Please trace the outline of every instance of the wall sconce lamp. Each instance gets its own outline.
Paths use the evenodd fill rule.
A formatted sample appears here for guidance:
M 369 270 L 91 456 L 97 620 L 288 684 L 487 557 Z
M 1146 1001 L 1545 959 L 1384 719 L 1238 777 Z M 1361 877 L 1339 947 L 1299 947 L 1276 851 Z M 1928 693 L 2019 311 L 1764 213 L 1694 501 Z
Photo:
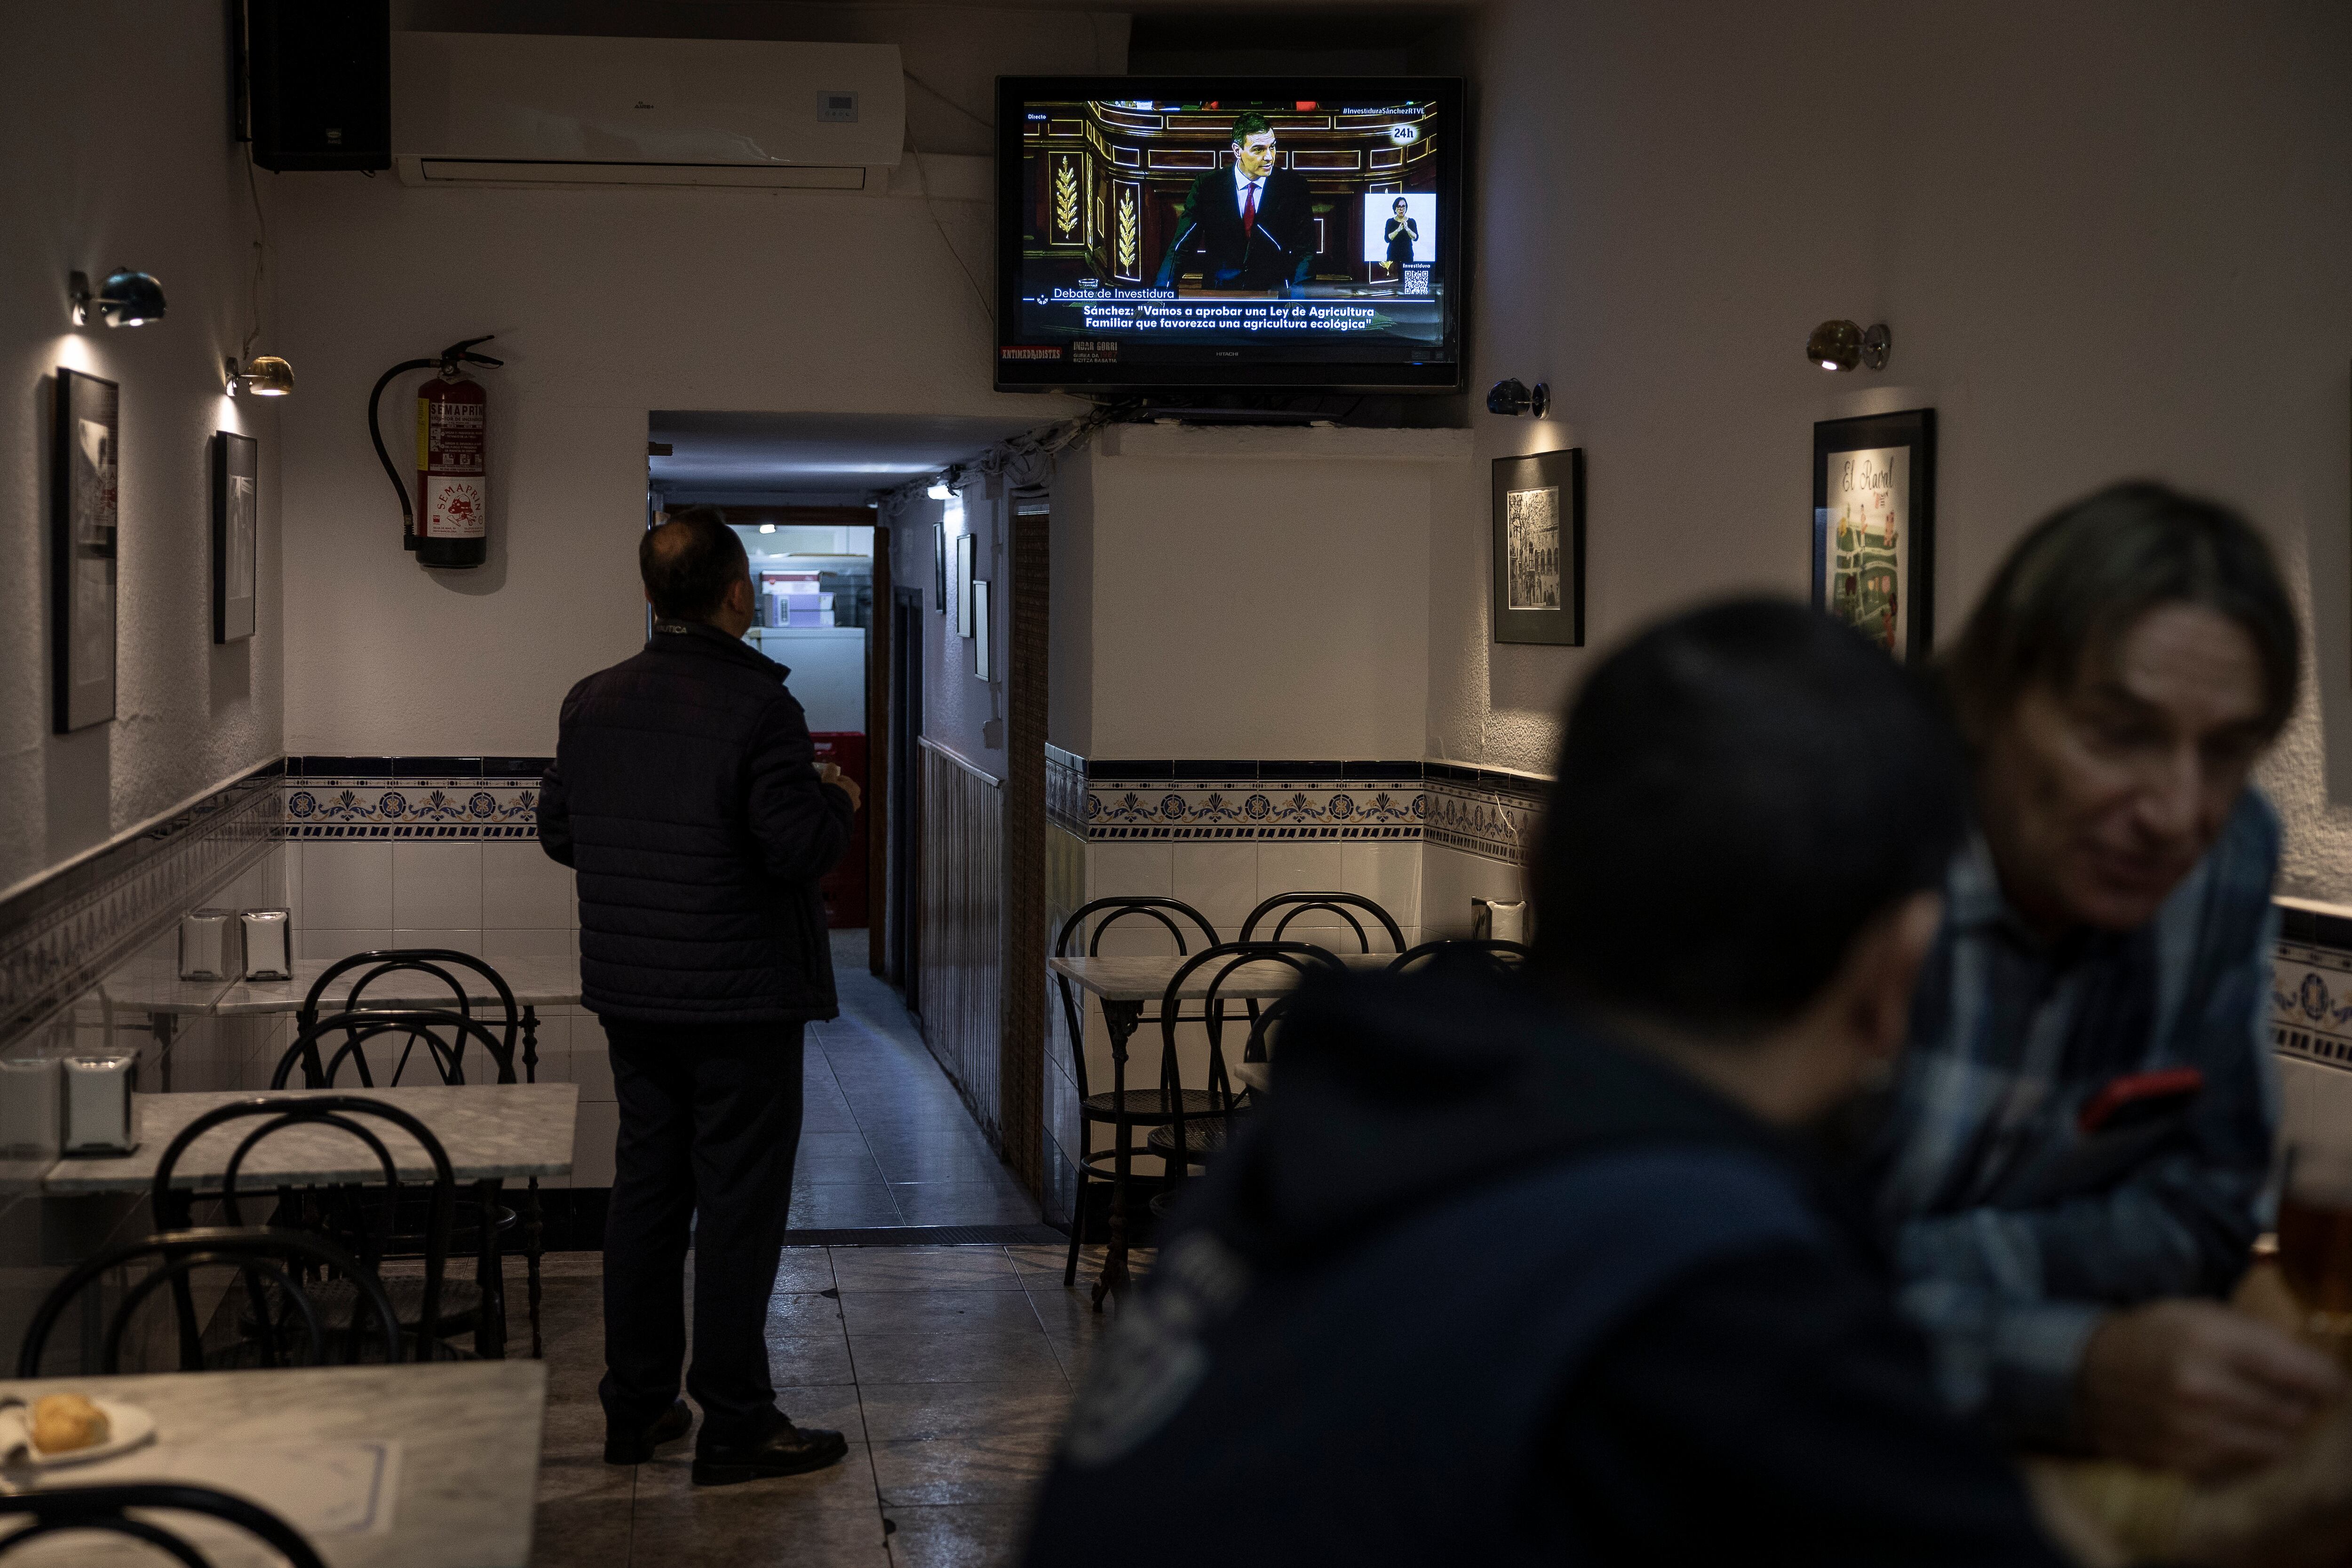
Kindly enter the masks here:
M 135 326 L 163 318 L 167 303 L 159 282 L 152 275 L 121 267 L 107 277 L 100 291 L 93 295 L 86 273 L 76 271 L 69 274 L 68 288 L 72 304 L 72 321 L 77 326 L 88 326 L 94 311 L 110 327 Z
M 952 500 L 955 494 L 944 475 L 931 481 L 925 493 L 927 499 L 943 501 Z
M 1807 359 L 1825 371 L 1851 372 L 1859 365 L 1876 371 L 1885 368 L 1891 349 L 1891 334 L 1885 323 L 1877 323 L 1864 330 L 1850 320 L 1831 320 L 1814 328 L 1805 349 Z
M 1531 389 L 1514 377 L 1496 384 L 1487 395 L 1486 407 L 1493 414 L 1514 416 L 1531 414 L 1540 419 L 1547 416 L 1550 401 L 1548 384 L 1539 382 Z
M 232 357 L 224 363 L 228 394 L 233 397 L 240 395 L 272 397 L 289 395 L 294 388 L 294 378 L 289 363 L 280 357 L 263 355 L 255 358 L 241 368 L 237 360 Z

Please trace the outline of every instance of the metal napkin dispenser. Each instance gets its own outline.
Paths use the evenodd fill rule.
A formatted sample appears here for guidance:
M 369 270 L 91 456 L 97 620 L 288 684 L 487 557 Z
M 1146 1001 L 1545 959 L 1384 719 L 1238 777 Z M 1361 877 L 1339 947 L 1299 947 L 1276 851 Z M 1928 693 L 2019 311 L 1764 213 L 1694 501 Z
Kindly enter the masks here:
M 1528 940 L 1528 905 L 1526 900 L 1504 901 L 1473 897 L 1473 938 L 1523 943 Z
M 179 978 L 187 981 L 232 981 L 244 977 L 243 928 L 235 910 L 215 908 L 193 910 L 182 917 L 179 931 Z
M 62 1112 L 60 1062 L 52 1056 L 0 1060 L 0 1160 L 55 1160 L 61 1151 Z
M 256 909 L 244 910 L 239 917 L 243 959 L 243 976 L 249 981 L 289 981 L 291 977 L 290 911 L 281 909 Z
M 71 1056 L 63 1059 L 65 1120 L 63 1152 L 68 1155 L 118 1155 L 131 1153 L 136 1145 L 132 1123 L 131 1082 L 136 1056 L 128 1052 Z

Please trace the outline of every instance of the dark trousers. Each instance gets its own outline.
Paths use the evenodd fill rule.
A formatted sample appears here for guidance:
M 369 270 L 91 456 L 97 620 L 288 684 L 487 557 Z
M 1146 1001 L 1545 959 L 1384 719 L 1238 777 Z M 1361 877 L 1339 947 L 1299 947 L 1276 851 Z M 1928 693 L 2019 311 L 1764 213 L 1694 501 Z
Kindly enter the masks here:
M 677 1399 L 685 1355 L 684 1263 L 691 1231 L 696 1258 L 692 1364 L 684 1384 L 704 1414 L 704 1431 L 716 1441 L 751 1440 L 765 1434 L 774 1405 L 765 1340 L 766 1314 L 780 1260 L 803 1111 L 803 1025 L 664 1027 L 605 1020 L 619 1114 L 616 1170 L 604 1237 L 604 1285 L 606 1373 L 599 1390 L 609 1424 L 624 1431 L 649 1425 Z

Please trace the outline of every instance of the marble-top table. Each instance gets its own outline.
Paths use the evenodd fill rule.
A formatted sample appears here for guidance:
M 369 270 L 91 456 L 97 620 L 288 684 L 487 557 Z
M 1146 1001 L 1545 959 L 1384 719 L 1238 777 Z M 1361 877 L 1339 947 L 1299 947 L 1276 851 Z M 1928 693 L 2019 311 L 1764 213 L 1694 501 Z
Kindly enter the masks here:
M 413 1115 L 439 1139 L 459 1182 L 568 1175 L 572 1168 L 578 1086 L 566 1083 L 257 1091 L 193 1091 L 132 1096 L 138 1146 L 129 1156 L 63 1158 L 48 1170 L 42 1187 L 47 1194 L 144 1193 L 150 1188 L 163 1152 L 176 1134 L 204 1113 L 220 1106 L 260 1099 L 294 1100 L 317 1093 L 349 1093 L 396 1106 Z M 281 1183 L 299 1185 L 381 1182 L 381 1167 L 364 1142 L 337 1129 L 316 1126 L 286 1128 L 257 1143 L 240 1173 L 240 1190 L 264 1191 Z M 183 1154 L 174 1173 L 173 1187 L 216 1192 L 231 1152 L 265 1119 L 247 1117 L 206 1131 Z M 431 1181 L 433 1168 L 422 1146 L 394 1125 L 376 1118 L 356 1118 L 382 1137 L 404 1183 Z
M 331 1568 L 524 1568 L 530 1560 L 546 1382 L 543 1363 L 518 1361 L 224 1372 L 5 1382 L 0 1392 L 34 1399 L 54 1392 L 75 1392 L 142 1405 L 158 1422 L 155 1441 L 118 1458 L 44 1473 L 41 1485 L 59 1487 L 112 1482 L 179 1481 L 236 1493 L 268 1508 L 301 1533 Z M 153 1549 L 83 1531 L 30 1544 L 8 1557 L 9 1564 L 149 1564 L 163 1561 Z M 283 1560 L 236 1528 L 191 1515 L 162 1512 L 152 1516 L 195 1544 L 217 1568 L 259 1568 Z
M 162 977 L 108 986 L 108 1000 L 118 1009 L 163 1015 L 235 1016 L 299 1012 L 311 985 L 338 960 L 303 959 L 293 963 L 291 979 L 282 982 L 183 981 Z M 519 1006 L 577 1005 L 581 999 L 581 984 L 576 956 L 500 958 L 490 963 L 506 981 Z M 450 990 L 430 974 L 404 971 L 373 981 L 362 997 L 369 1008 L 450 1005 Z M 497 992 L 478 973 L 464 966 L 449 965 L 446 972 L 466 984 L 468 998 L 477 1003 L 497 1003 Z M 347 994 L 350 984 L 369 972 L 362 965 L 345 973 L 321 999 L 322 1011 L 335 1011 Z
M 1137 1004 L 1161 1000 L 1179 968 L 1191 959 L 1176 955 L 1139 957 L 1077 956 L 1050 958 L 1049 968 L 1107 1003 Z M 1280 995 L 1297 984 L 1299 972 L 1284 961 L 1256 961 L 1235 968 L 1218 987 L 1220 997 L 1234 1000 L 1264 999 Z M 1184 1000 L 1202 999 L 1226 959 L 1202 965 L 1187 977 L 1179 994 Z M 1331 953 L 1343 966 L 1358 972 L 1385 969 L 1399 956 L 1391 952 Z M 1311 955 L 1297 955 L 1305 964 L 1320 963 Z
M 163 1054 L 159 1066 L 160 1088 L 171 1089 L 171 1045 L 182 1019 L 194 1016 L 247 1016 L 299 1014 L 311 986 L 337 960 L 295 960 L 288 982 L 181 981 L 168 972 L 140 971 L 113 976 L 100 989 L 110 1010 L 148 1014 Z M 578 1005 L 582 998 L 578 959 L 571 955 L 498 959 L 491 963 L 509 987 L 520 1012 L 520 1038 L 518 1066 L 527 1079 L 536 1080 L 538 1007 Z M 430 973 L 401 970 L 374 980 L 362 996 L 368 1010 L 410 1007 L 450 1008 L 454 1003 L 449 988 Z M 495 988 L 471 968 L 450 963 L 442 968 L 462 984 L 478 1019 L 483 1007 L 500 1005 Z M 320 998 L 322 1014 L 341 1010 L 352 984 L 371 972 L 363 964 L 348 971 Z

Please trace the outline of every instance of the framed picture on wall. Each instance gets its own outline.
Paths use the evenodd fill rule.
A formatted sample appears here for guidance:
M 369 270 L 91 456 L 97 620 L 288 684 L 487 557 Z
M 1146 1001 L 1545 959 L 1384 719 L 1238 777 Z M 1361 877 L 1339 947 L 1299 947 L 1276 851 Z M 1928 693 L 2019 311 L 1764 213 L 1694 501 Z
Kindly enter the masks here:
M 975 537 L 967 531 L 957 536 L 955 576 L 951 584 L 955 607 L 955 630 L 960 637 L 973 637 L 973 602 L 972 590 L 975 563 Z
M 115 717 L 119 447 L 119 387 L 115 383 L 61 367 L 56 372 L 51 526 L 54 729 L 63 734 Z
M 1585 531 L 1583 454 L 1580 447 L 1493 461 L 1493 636 L 1496 642 L 1580 646 L 1584 642 L 1583 581 Z
M 247 435 L 217 431 L 212 441 L 213 641 L 221 644 L 254 636 L 257 591 L 257 442 Z
M 1814 427 L 1811 603 L 1838 620 L 1854 626 L 1905 663 L 1927 659 L 1932 645 L 1934 532 L 1934 409 L 1918 410 L 1817 423 Z
M 971 583 L 975 676 L 984 681 L 992 679 L 990 628 L 990 583 L 983 580 Z

